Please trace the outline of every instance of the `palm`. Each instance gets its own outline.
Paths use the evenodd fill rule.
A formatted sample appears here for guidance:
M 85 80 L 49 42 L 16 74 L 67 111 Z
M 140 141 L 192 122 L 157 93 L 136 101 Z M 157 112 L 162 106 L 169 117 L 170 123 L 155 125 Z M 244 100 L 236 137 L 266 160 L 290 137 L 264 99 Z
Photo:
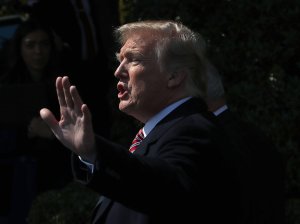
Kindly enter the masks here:
M 91 120 L 91 116 L 89 111 L 86 105 L 82 103 L 81 99 L 75 87 L 70 85 L 69 81 L 67 77 L 62 78 L 58 77 L 56 82 L 56 86 L 61 116 L 59 121 L 57 121 L 52 112 L 45 108 L 41 110 L 41 116 L 46 123 L 48 124 L 59 141 L 68 148 L 78 155 L 85 157 L 89 157 L 91 153 L 94 146 L 94 134 Z
M 59 122 L 59 128 L 60 126 L 59 132 L 55 133 L 58 139 L 67 147 L 74 150 L 75 151 L 82 151 L 84 147 L 84 139 L 86 134 L 84 132 L 85 127 L 84 126 L 84 120 L 82 116 L 80 116 L 73 111 L 66 107 L 62 107 L 61 110 L 61 119 Z

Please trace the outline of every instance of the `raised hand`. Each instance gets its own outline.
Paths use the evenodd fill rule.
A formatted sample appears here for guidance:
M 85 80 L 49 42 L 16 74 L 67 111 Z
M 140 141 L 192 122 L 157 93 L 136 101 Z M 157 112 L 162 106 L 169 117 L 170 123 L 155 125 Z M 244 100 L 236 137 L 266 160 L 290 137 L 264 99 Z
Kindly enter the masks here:
M 83 103 L 79 94 L 75 86 L 71 86 L 68 76 L 58 77 L 56 80 L 56 88 L 60 110 L 60 120 L 57 120 L 53 114 L 49 109 L 45 108 L 41 109 L 40 112 L 41 117 L 49 126 L 54 134 L 61 143 L 65 146 L 84 159 L 88 161 L 93 162 L 96 156 L 95 147 L 95 136 L 92 125 L 91 114 L 86 104 Z

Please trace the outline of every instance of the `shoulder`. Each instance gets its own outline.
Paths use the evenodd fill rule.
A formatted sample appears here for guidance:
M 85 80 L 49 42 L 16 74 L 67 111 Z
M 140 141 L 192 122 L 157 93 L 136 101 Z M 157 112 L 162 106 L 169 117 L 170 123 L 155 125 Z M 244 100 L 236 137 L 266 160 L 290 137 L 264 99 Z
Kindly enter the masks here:
M 192 98 L 179 106 L 169 114 L 162 120 L 160 121 L 156 127 L 156 131 L 162 129 L 166 130 L 169 129 L 174 133 L 179 132 L 191 130 L 190 131 L 197 129 L 210 130 L 214 128 L 216 124 L 215 118 L 212 113 L 208 111 L 207 107 L 203 100 L 196 98 Z
M 212 114 L 206 110 L 202 110 L 187 108 L 179 108 L 178 110 L 174 111 L 170 114 L 157 125 L 148 136 L 153 140 L 164 145 L 170 144 L 173 145 L 175 144 L 180 145 L 183 147 L 191 147 L 197 150 L 202 147 L 206 146 L 212 148 L 217 148 L 216 145 L 224 141 L 222 135 L 222 131 L 218 126 Z M 224 142 L 224 146 L 226 145 Z

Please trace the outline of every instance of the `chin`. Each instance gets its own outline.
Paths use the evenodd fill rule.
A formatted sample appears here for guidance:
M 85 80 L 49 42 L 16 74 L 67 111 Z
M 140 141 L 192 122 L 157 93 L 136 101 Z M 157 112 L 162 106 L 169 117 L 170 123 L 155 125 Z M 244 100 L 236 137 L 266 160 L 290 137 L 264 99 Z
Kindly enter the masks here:
M 134 109 L 134 105 L 130 104 L 127 102 L 121 101 L 119 104 L 119 110 L 124 113 L 128 115 L 133 116 L 134 112 L 135 111 L 137 110 Z
M 130 107 L 127 102 L 121 101 L 120 100 L 119 106 L 119 110 L 126 113 L 126 111 L 129 109 L 127 108 L 131 108 Z

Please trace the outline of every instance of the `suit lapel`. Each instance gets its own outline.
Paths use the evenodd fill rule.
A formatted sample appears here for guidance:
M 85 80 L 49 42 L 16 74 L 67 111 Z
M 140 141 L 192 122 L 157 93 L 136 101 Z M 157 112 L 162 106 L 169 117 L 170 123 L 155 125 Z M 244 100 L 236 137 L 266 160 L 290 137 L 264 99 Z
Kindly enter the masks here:
M 181 105 L 169 114 L 156 125 L 156 126 L 147 136 L 142 142 L 139 146 L 135 153 L 139 155 L 143 155 L 147 154 L 149 147 L 149 145 L 153 144 L 166 132 L 176 123 L 180 120 L 187 116 L 191 114 L 197 113 L 201 113 L 202 115 L 206 117 L 210 117 L 210 119 L 213 119 L 213 115 L 207 111 L 207 107 L 205 103 L 199 98 L 192 98 L 186 102 Z
M 107 213 L 113 202 L 108 198 L 104 197 L 106 196 L 101 196 L 99 200 L 96 205 L 92 214 L 92 224 L 98 224 L 103 222 L 104 224 L 104 220 Z

